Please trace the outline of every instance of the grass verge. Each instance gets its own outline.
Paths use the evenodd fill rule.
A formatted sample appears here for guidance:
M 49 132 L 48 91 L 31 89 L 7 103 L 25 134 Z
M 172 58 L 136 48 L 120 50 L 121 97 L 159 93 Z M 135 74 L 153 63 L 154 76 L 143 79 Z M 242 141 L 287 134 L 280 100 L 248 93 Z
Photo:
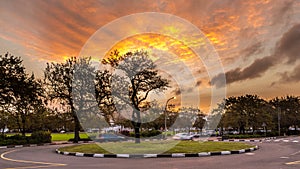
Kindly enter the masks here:
M 208 142 L 186 141 L 177 142 L 173 141 L 156 141 L 154 142 L 143 142 L 140 144 L 136 144 L 132 142 L 105 143 L 93 144 L 87 144 L 79 145 L 64 147 L 59 149 L 60 151 L 73 152 L 91 153 L 108 154 L 159 154 L 182 153 L 189 153 L 210 152 L 225 151 L 245 149 L 250 148 L 255 146 L 249 144 L 236 142 Z
M 70 139 L 74 138 L 74 133 L 51 133 L 52 141 L 68 141 Z M 80 133 L 80 137 L 81 139 L 85 139 L 89 138 L 87 134 L 85 133 Z M 8 136 L 13 136 L 17 134 L 21 134 L 19 133 L 11 133 L 9 134 L 5 134 Z M 26 136 L 31 136 L 31 133 L 26 133 Z M 91 133 L 90 135 L 92 135 Z
M 74 133 L 53 133 L 51 134 L 52 138 L 52 141 L 68 141 L 70 139 L 74 138 Z M 89 136 L 85 133 L 80 133 L 80 138 L 83 139 L 87 139 L 88 137 Z

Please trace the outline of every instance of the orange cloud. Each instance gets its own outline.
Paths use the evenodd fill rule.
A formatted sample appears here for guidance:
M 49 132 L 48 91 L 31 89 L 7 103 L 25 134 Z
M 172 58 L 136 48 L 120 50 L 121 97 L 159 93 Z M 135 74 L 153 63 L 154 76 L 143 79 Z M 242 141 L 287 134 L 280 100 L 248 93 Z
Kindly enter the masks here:
M 151 33 L 147 33 L 145 34 L 140 34 L 133 36 L 127 38 L 119 42 L 112 47 L 107 53 L 105 57 L 108 57 L 111 52 L 115 50 L 118 50 L 121 54 L 125 54 L 127 52 L 135 50 L 147 50 L 150 52 L 149 50 L 155 49 L 163 51 L 168 52 L 174 53 L 181 61 L 185 61 L 189 60 L 190 61 L 194 59 L 197 57 L 193 52 L 187 45 L 180 41 L 168 36 L 157 34 Z M 175 63 L 177 59 L 173 60 L 171 61 Z

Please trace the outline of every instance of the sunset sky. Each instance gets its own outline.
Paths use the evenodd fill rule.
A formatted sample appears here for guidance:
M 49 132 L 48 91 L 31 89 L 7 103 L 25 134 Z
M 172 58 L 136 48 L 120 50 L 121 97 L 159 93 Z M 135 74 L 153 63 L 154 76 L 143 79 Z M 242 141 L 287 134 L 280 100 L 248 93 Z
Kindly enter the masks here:
M 133 36 L 112 40 L 108 42 L 95 43 L 95 49 L 106 44 L 112 44 L 107 49 L 131 49 L 140 48 L 150 50 L 153 59 L 162 67 L 170 69 L 167 73 L 174 81 L 174 86 L 169 95 L 178 95 L 186 93 L 187 97 L 193 93 L 200 93 L 201 106 L 206 111 L 210 103 L 211 89 L 225 88 L 227 96 L 236 96 L 244 94 L 256 94 L 267 99 L 277 96 L 300 95 L 300 0 L 218 0 L 214 1 L 206 0 L 176 0 L 172 1 L 162 0 L 150 1 L 146 0 L 27 0 L 0 0 L 0 54 L 8 52 L 14 55 L 22 57 L 28 72 L 32 71 L 40 77 L 47 61 L 61 62 L 72 56 L 78 56 L 94 34 L 104 26 L 113 23 L 120 18 L 138 13 L 153 12 L 168 14 L 175 16 L 192 24 L 203 33 L 204 37 L 185 39 L 180 37 L 188 28 L 179 25 L 181 21 L 171 20 L 172 26 L 166 22 L 165 26 L 159 17 L 151 23 L 160 29 L 159 34 L 141 34 L 142 30 L 151 26 L 147 21 L 147 17 L 129 21 L 119 27 L 115 27 L 114 32 L 105 32 L 112 37 L 122 37 L 115 34 L 130 32 Z M 212 78 L 209 74 L 209 70 L 215 72 L 215 68 L 211 69 L 201 60 L 204 56 L 197 56 L 192 49 L 193 45 L 198 46 L 207 37 L 219 57 L 213 60 L 217 60 L 222 64 L 226 77 L 226 86 L 219 84 L 220 78 L 216 73 Z M 94 59 L 105 57 L 105 50 L 100 55 L 95 54 Z M 189 72 L 194 81 L 189 82 L 189 76 L 185 72 Z M 175 82 L 180 79 L 179 74 L 183 77 L 176 86 Z M 129 26 L 139 24 L 143 26 Z M 182 86 L 179 91 L 178 86 Z

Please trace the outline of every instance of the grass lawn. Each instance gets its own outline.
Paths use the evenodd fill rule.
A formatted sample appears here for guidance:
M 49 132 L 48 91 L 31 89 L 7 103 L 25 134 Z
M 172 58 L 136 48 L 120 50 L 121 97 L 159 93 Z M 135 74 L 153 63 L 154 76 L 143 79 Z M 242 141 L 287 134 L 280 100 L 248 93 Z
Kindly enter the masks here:
M 143 142 L 140 144 L 136 144 L 132 142 L 105 143 L 91 144 L 87 144 L 79 145 L 64 147 L 59 149 L 60 151 L 75 152 L 91 153 L 108 154 L 153 154 L 159 154 L 182 153 L 192 153 L 207 152 L 224 151 L 237 150 L 250 148 L 255 146 L 249 144 L 236 142 L 207 142 L 187 141 L 183 141 L 179 142 L 175 141 L 154 141 L 152 142 Z
M 52 141 L 67 141 L 72 138 L 74 138 L 74 133 L 51 133 L 52 139 Z M 80 138 L 88 138 L 88 135 L 85 133 L 80 133 Z M 21 134 L 19 133 L 9 133 L 11 134 L 7 134 L 7 136 L 12 136 L 16 134 Z M 26 136 L 30 136 L 32 134 L 30 133 L 26 133 Z
M 52 141 L 68 141 L 70 139 L 74 138 L 74 133 L 53 133 L 51 134 L 52 138 Z M 88 138 L 88 135 L 85 133 L 80 133 L 80 138 L 84 138 L 82 139 Z

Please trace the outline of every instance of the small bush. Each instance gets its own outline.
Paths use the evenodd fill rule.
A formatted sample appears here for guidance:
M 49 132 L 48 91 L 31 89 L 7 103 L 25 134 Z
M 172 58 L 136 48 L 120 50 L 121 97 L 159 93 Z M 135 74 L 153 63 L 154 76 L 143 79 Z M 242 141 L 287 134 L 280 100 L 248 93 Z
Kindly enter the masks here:
M 12 140 L 27 140 L 26 137 L 27 136 L 23 136 L 20 134 L 17 134 L 10 136 L 5 139 Z
M 141 137 L 152 137 L 159 136 L 162 132 L 158 130 L 151 130 L 149 131 L 145 131 L 141 132 Z
M 89 138 L 80 138 L 79 141 L 93 141 Z M 67 141 L 71 142 L 74 142 L 74 138 L 72 138 Z
M 51 143 L 51 138 L 52 140 L 51 133 L 52 132 L 44 131 L 36 131 L 32 133 L 30 139 L 30 143 Z
M 246 134 L 244 135 L 227 135 L 229 139 L 237 139 L 252 138 L 260 138 L 264 136 L 260 135 L 255 134 L 255 135 Z
M 134 132 L 130 132 L 129 135 L 131 137 L 135 137 L 135 133 Z
M 123 130 L 119 133 L 122 134 L 124 136 L 130 136 L 130 132 L 127 130 Z

